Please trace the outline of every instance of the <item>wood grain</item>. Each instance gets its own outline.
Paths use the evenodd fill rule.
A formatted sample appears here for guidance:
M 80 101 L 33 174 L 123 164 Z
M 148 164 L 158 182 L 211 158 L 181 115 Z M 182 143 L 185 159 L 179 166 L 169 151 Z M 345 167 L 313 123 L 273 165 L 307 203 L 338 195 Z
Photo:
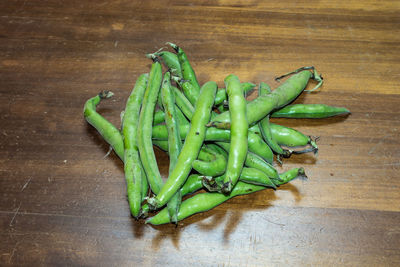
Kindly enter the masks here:
M 304 266 L 400 266 L 400 84 L 400 5 L 398 1 L 228 1 L 224 0 L 192 1 L 36 1 L 0 1 L 0 235 L 0 262 L 2 266 L 74 265 L 93 266 Z M 352 112 L 351 116 L 317 120 L 274 119 L 278 123 L 293 127 L 309 135 L 320 136 L 318 157 L 303 154 L 286 160 L 280 172 L 296 166 L 304 166 L 310 179 L 294 181 L 274 191 L 268 190 L 236 198 L 206 213 L 192 216 L 175 227 L 171 225 L 152 227 L 130 217 L 125 192 L 123 165 L 113 152 L 105 158 L 108 147 L 98 134 L 83 119 L 82 110 L 85 100 L 105 89 L 113 90 L 116 97 L 101 104 L 99 111 L 115 125 L 120 125 L 120 114 L 137 76 L 149 70 L 150 63 L 143 54 L 159 49 L 167 41 L 176 42 L 185 49 L 201 83 L 212 79 L 222 86 L 224 77 L 230 73 L 238 75 L 242 81 L 265 82 L 276 88 L 274 77 L 305 65 L 314 65 L 324 75 L 325 83 L 321 91 L 299 97 L 296 103 L 321 103 L 348 107 Z M 156 154 L 163 177 L 168 174 L 168 156 L 157 149 Z

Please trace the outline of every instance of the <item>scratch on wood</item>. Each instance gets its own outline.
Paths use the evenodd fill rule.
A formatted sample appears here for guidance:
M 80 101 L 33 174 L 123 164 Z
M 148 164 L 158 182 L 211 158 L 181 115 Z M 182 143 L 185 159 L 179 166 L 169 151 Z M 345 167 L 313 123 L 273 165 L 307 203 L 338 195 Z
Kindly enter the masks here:
M 28 180 L 23 186 L 21 190 L 21 192 L 27 187 L 30 182 L 32 178 L 31 176 Z
M 13 255 L 14 257 L 15 251 L 16 251 L 18 246 L 21 241 L 17 241 L 10 254 L 9 261 L 10 264 L 12 261 Z
M 378 143 L 372 147 L 368 153 L 368 154 L 372 154 L 376 149 L 377 148 L 382 145 L 382 144 L 386 138 L 390 136 L 388 133 L 387 135 L 386 135 L 380 139 Z
M 13 222 L 15 218 L 18 213 L 22 203 L 21 201 L 17 209 L 14 214 L 14 215 L 11 220 L 9 226 L 11 227 Z

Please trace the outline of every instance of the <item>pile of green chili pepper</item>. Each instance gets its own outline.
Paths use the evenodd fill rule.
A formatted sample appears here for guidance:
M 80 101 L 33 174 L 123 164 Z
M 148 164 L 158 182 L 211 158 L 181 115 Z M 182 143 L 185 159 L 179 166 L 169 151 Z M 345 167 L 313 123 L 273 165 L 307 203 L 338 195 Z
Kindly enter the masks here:
M 294 168 L 280 174 L 273 166 L 274 155 L 280 164 L 282 158 L 297 154 L 310 152 L 317 153 L 318 149 L 315 139 L 291 128 L 271 123 L 269 118 L 324 118 L 351 113 L 346 108 L 317 104 L 289 104 L 304 91 L 311 79 L 319 82 L 312 91 L 318 89 L 324 82 L 314 67 L 304 67 L 276 78 L 277 80 L 291 76 L 273 91 L 266 83 L 260 82 L 258 88 L 258 97 L 251 101 L 246 101 L 245 94 L 257 86 L 250 82 L 241 83 L 237 76 L 230 74 L 224 80 L 226 88 L 218 88 L 216 82 L 210 81 L 200 86 L 195 73 L 185 53 L 180 46 L 167 42 L 176 52 L 158 51 L 146 56 L 154 61 L 149 73 L 140 75 L 126 103 L 125 110 L 122 114 L 122 127 L 118 129 L 95 111 L 100 101 L 111 97 L 113 93 L 105 90 L 86 102 L 84 108 L 84 117 L 102 136 L 124 163 L 124 169 L 130 212 L 135 219 L 146 218 L 146 222 L 154 225 L 177 222 L 196 213 L 207 211 L 235 196 L 247 194 L 269 188 L 274 189 L 300 176 L 305 176 L 304 168 Z M 169 175 L 165 182 L 162 178 L 156 160 L 153 145 L 167 152 L 170 160 Z M 152 212 L 157 212 L 153 217 L 147 218 Z M 162 64 L 167 68 L 164 75 Z

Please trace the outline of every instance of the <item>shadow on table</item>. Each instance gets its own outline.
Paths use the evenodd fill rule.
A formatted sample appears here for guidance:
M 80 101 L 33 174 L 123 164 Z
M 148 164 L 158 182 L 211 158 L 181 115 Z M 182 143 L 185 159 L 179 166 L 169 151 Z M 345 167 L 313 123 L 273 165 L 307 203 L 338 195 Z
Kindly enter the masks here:
M 179 250 L 179 243 L 180 237 L 184 229 L 191 226 L 196 225 L 199 232 L 211 232 L 220 226 L 225 221 L 223 233 L 223 243 L 229 243 L 231 234 L 235 231 L 237 227 L 249 211 L 266 210 L 270 207 L 272 207 L 272 202 L 277 199 L 275 191 L 271 189 L 267 189 L 262 191 L 233 198 L 213 209 L 209 211 L 193 215 L 185 219 L 176 225 L 170 224 L 155 226 L 149 225 L 151 228 L 158 230 L 152 241 L 152 248 L 157 250 L 161 247 L 162 241 L 169 238 L 172 242 L 175 248 Z M 281 190 L 290 191 L 294 196 L 296 203 L 300 201 L 302 197 L 297 187 L 291 184 L 284 184 L 276 190 Z M 137 223 L 135 234 L 137 229 L 143 230 L 144 224 Z M 263 205 L 257 204 L 260 198 L 263 199 Z

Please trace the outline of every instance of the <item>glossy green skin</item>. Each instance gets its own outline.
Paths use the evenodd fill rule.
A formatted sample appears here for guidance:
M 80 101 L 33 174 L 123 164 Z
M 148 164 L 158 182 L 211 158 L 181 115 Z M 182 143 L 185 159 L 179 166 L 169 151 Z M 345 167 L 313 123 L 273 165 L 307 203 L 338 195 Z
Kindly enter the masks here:
M 182 82 L 178 82 L 178 84 L 181 88 L 185 96 L 190 102 L 190 103 L 194 106 L 196 102 L 199 95 L 198 94 L 196 90 L 195 86 L 188 81 L 184 81 Z
M 223 101 L 227 100 L 227 94 L 225 88 L 219 88 L 216 94 L 216 95 L 214 103 L 215 106 L 219 105 L 224 102 Z M 252 90 L 256 85 L 250 82 L 244 82 L 246 83 L 241 83 L 241 86 L 245 95 L 246 95 L 246 93 Z
M 156 125 L 161 122 L 159 122 L 160 118 L 157 117 L 160 116 L 159 111 L 164 112 L 164 108 L 162 103 L 161 94 L 159 94 L 157 100 L 157 106 L 161 109 L 154 113 L 153 124 L 154 125 Z M 188 121 L 185 116 L 179 108 L 177 108 L 176 111 L 176 115 L 175 117 L 179 124 L 187 124 L 188 122 Z M 163 117 L 164 119 L 165 115 L 163 112 Z M 157 119 L 156 123 L 155 124 L 154 120 Z M 171 77 L 169 72 L 168 72 L 169 77 Z M 170 87 L 172 87 L 171 84 Z
M 265 116 L 262 120 L 261 119 L 258 125 L 262 136 L 264 140 L 268 145 L 271 149 L 273 151 L 279 155 L 289 156 L 279 145 L 273 138 L 270 130 L 269 115 Z M 259 86 L 259 96 L 271 94 L 271 88 L 265 83 L 261 82 Z
M 163 111 L 161 110 L 157 110 L 154 114 L 153 122 L 153 126 L 156 125 L 160 124 L 160 123 L 164 122 L 165 118 L 164 120 L 165 115 Z
M 274 90 L 268 95 L 258 97 L 252 101 L 247 103 L 247 118 L 249 125 L 256 123 L 262 119 L 272 111 L 272 110 L 277 109 L 291 102 L 303 91 L 307 84 L 309 80 L 313 76 L 312 72 L 306 70 L 295 74 L 289 78 L 282 84 Z M 214 122 L 230 122 L 230 116 L 229 112 L 225 112 L 220 114 L 213 119 Z
M 223 103 L 221 104 L 217 107 L 217 108 L 220 113 L 222 113 L 228 111 L 229 111 L 228 106 L 227 106 Z
M 262 186 L 249 184 L 239 181 L 235 187 L 229 195 L 218 193 L 201 193 L 194 196 L 182 202 L 181 207 L 178 213 L 178 220 L 182 220 L 194 214 L 207 211 L 221 204 L 226 201 L 235 196 L 247 194 L 265 189 L 266 187 Z M 158 225 L 165 224 L 170 222 L 167 209 L 162 209 L 159 213 L 152 217 L 146 220 L 146 223 L 149 223 L 153 225 Z M 279 184 L 280 185 L 287 183 L 299 176 L 305 176 L 304 169 L 302 168 L 295 168 L 281 174 L 282 180 Z
M 185 53 L 180 47 L 174 44 L 170 43 L 167 43 L 177 52 L 177 56 L 181 67 L 183 80 L 186 82 L 179 83 L 186 96 L 192 104 L 194 106 L 200 93 L 200 86 L 198 82 L 196 77 L 195 72 L 191 66 L 186 54 Z
M 272 164 L 273 162 L 273 153 L 270 147 L 266 144 L 262 138 L 260 131 L 249 131 L 248 134 L 249 137 L 248 142 L 248 150 L 261 157 L 267 162 Z
M 197 175 L 191 175 L 187 180 L 183 187 L 182 187 L 180 191 L 182 196 L 193 193 L 202 188 L 202 182 L 203 180 L 201 176 Z M 278 186 L 282 185 L 291 181 L 299 176 L 305 176 L 306 178 L 305 173 L 303 168 L 293 168 L 279 175 L 283 178 L 279 181 L 274 181 L 274 184 Z M 197 211 L 199 209 L 195 209 L 196 205 L 196 200 L 193 200 L 191 205 L 185 204 L 184 203 L 185 209 L 179 216 L 178 212 L 178 220 L 181 220 L 189 216 L 202 211 Z M 167 218 L 169 213 L 165 214 L 166 211 L 162 211 L 163 213 L 159 215 L 157 213 L 158 218 L 154 219 L 150 218 L 152 224 L 159 224 L 168 223 L 166 216 L 167 214 Z M 251 184 L 246 184 L 243 182 L 239 182 L 237 186 L 242 185 L 251 186 Z M 148 206 L 145 204 L 141 210 L 148 211 Z M 209 199 L 205 198 L 206 201 L 210 201 L 215 198 Z M 203 211 L 206 211 L 218 205 L 216 205 Z M 161 220 L 165 222 L 161 223 L 156 223 L 161 221 Z M 203 193 L 206 194 L 216 194 L 214 193 Z M 235 193 L 235 188 L 232 193 Z M 184 217 L 185 213 L 187 216 Z M 193 208 L 191 207 L 193 204 Z M 200 199 L 204 200 L 203 198 Z
M 130 96 L 129 97 L 126 104 L 122 125 L 123 125 L 122 130 L 124 145 L 124 170 L 127 187 L 127 195 L 131 213 L 133 217 L 137 218 L 138 217 L 143 199 L 142 197 L 147 193 L 148 188 L 146 177 L 141 162 L 137 145 L 137 131 L 141 104 L 148 80 L 148 74 L 142 74 L 138 78 Z M 144 195 L 142 191 L 146 191 Z
M 178 156 L 181 150 L 182 146 L 182 142 L 180 136 L 176 112 L 175 105 L 175 98 L 174 94 L 171 89 L 170 78 L 170 73 L 166 72 L 163 79 L 161 91 L 161 95 L 162 103 L 165 113 L 165 124 L 167 128 L 168 136 L 168 151 L 170 159 L 170 167 L 169 165 L 170 172 L 174 168 L 177 162 Z
M 172 89 L 174 92 L 175 96 L 176 104 L 187 118 L 190 120 L 192 118 L 194 111 L 194 107 L 191 103 L 179 89 L 173 86 L 172 85 Z
M 96 129 L 102 134 L 103 138 L 108 142 L 112 142 L 112 146 L 117 155 L 123 160 L 125 152 L 124 149 L 124 142 L 123 137 L 120 131 L 112 124 L 99 114 L 95 115 L 94 116 L 95 108 L 100 100 L 94 99 L 90 101 L 85 106 L 85 115 L 88 119 L 90 124 L 94 123 L 93 124 Z M 141 188 L 142 196 L 142 200 L 147 195 L 148 185 L 146 179 L 142 179 L 142 190 Z M 107 141 L 111 138 L 108 135 L 112 132 L 112 141 Z M 104 99 L 106 94 L 107 93 L 102 93 Z M 144 170 L 142 169 L 142 173 L 144 174 Z M 92 105 L 94 105 L 94 111 L 92 106 Z M 129 199 L 129 192 L 128 194 L 128 201 Z M 135 212 L 132 213 L 135 214 Z
M 239 181 L 232 191 L 229 195 L 218 193 L 203 193 L 197 194 L 190 198 L 182 202 L 181 207 L 178 214 L 178 220 L 181 220 L 190 216 L 194 214 L 207 211 L 217 206 L 235 196 L 247 194 L 265 189 L 266 187 L 263 186 L 247 184 Z M 158 225 L 168 223 L 170 222 L 167 209 L 162 209 L 159 213 L 152 217 L 146 220 L 146 222 L 154 225 Z
M 267 162 L 272 163 L 273 161 L 273 153 L 267 144 L 263 140 L 261 136 L 259 129 L 258 131 L 248 131 L 248 150 L 264 158 Z M 206 132 L 205 141 L 218 141 L 229 142 L 230 138 L 230 130 L 218 129 L 213 127 L 209 127 Z M 167 131 L 165 125 L 157 125 L 153 127 L 153 140 L 167 140 Z M 187 134 L 189 130 L 189 125 L 180 125 L 180 130 L 181 138 L 185 139 Z
M 198 157 L 199 158 L 192 163 L 192 167 L 202 175 L 210 176 L 214 176 L 221 175 L 225 171 L 226 167 L 227 159 L 226 161 L 227 156 L 222 152 L 220 150 L 216 151 L 212 144 L 207 145 L 207 148 L 204 144 L 199 153 Z M 153 140 L 153 144 L 160 148 L 162 150 L 168 152 L 168 141 L 157 140 Z
M 188 177 L 188 178 L 185 183 L 179 191 L 179 192 L 182 198 L 183 197 L 189 194 L 195 193 L 197 191 L 203 188 L 202 180 L 202 176 L 200 176 L 197 174 L 193 174 Z M 147 215 L 150 210 L 150 208 L 148 204 L 144 204 L 142 207 L 141 212 L 141 216 L 147 217 Z
M 182 75 L 181 66 L 179 62 L 178 56 L 174 53 L 167 51 L 161 51 L 154 54 L 161 57 L 163 62 L 174 76 L 177 76 L 181 78 L 183 77 Z
M 252 168 L 254 168 L 264 172 L 275 184 L 275 181 L 280 180 L 279 175 L 276 169 L 269 163 L 259 156 L 249 151 L 248 152 L 246 156 L 245 165 L 246 166 Z M 217 142 L 217 145 L 223 148 L 224 150 L 229 151 L 230 147 L 230 143 L 221 142 Z
M 195 106 L 195 112 L 193 115 L 189 131 L 187 135 L 176 165 L 162 188 L 155 198 L 149 198 L 148 203 L 155 208 L 159 208 L 166 204 L 169 200 L 180 188 L 185 182 L 192 168 L 192 163 L 197 158 L 204 141 L 206 130 L 206 124 L 209 122 L 216 92 L 217 86 L 215 82 L 206 82 L 201 89 L 199 98 Z
M 186 117 L 180 109 L 175 105 L 176 106 L 175 110 L 176 114 L 176 119 L 179 125 L 182 125 L 189 124 L 189 122 Z
M 104 139 L 110 145 L 121 160 L 124 160 L 124 149 L 122 136 L 117 128 L 111 123 L 98 113 L 97 114 L 96 108 L 102 99 L 105 99 L 111 97 L 113 92 L 103 91 L 96 96 L 87 100 L 84 106 L 84 111 L 83 111 L 86 121 L 96 129 Z
M 180 123 L 184 121 L 188 122 L 182 118 L 183 115 L 190 120 L 192 117 L 194 112 L 194 108 L 192 104 L 190 102 L 183 94 L 179 89 L 173 86 L 171 86 L 172 91 L 174 92 L 176 105 L 178 108 L 176 110 L 179 123 Z M 164 117 L 165 115 L 163 110 L 157 110 L 154 115 L 153 124 L 154 125 L 160 124 L 160 123 L 164 122 Z
M 294 129 L 276 124 L 270 123 L 270 127 L 271 133 L 273 137 L 277 142 L 278 144 L 283 145 L 290 147 L 305 146 L 311 142 L 311 140 L 309 136 L 307 136 L 300 132 Z
M 142 164 L 144 169 L 151 189 L 154 193 L 158 193 L 162 186 L 163 182 L 158 167 L 153 149 L 152 138 L 152 126 L 155 108 L 158 96 L 160 91 L 162 78 L 162 73 L 161 64 L 155 61 L 152 65 L 146 90 L 144 96 L 139 118 L 139 122 L 137 135 L 138 141 L 138 147 Z
M 293 105 L 288 105 L 279 110 L 272 113 L 270 117 L 283 118 L 325 118 L 334 116 L 339 115 L 343 115 L 351 113 L 349 110 L 343 107 L 338 107 L 330 106 L 323 104 L 295 104 Z
M 230 74 L 225 78 L 225 82 L 229 103 L 229 109 L 231 121 L 231 125 L 230 129 L 231 133 L 230 140 L 230 148 L 225 176 L 223 182 L 222 192 L 227 193 L 231 192 L 239 179 L 241 173 L 248 149 L 247 138 L 248 140 L 248 124 L 246 114 L 246 101 L 244 97 L 243 89 L 241 87 L 240 82 L 237 76 Z
M 181 66 L 182 74 L 183 79 L 190 82 L 190 83 L 193 87 L 195 91 L 194 94 L 197 94 L 197 98 L 199 96 L 200 92 L 200 86 L 197 80 L 197 78 L 195 72 L 191 66 L 186 54 L 185 53 L 181 48 L 177 46 L 173 46 L 173 47 L 177 53 L 178 59 Z M 195 104 L 196 102 L 192 103 Z
M 205 150 L 204 147 L 203 147 L 199 155 L 199 159 L 194 161 L 193 161 L 192 165 L 193 169 L 197 171 L 199 174 L 209 176 L 217 176 L 221 175 L 225 172 L 227 164 L 227 160 L 225 156 L 221 153 L 212 148 L 212 144 L 205 146 Z M 212 155 L 210 159 L 210 156 L 206 157 L 202 157 L 201 152 L 203 151 L 207 152 L 208 152 L 208 155 Z
M 243 167 L 240 176 L 240 181 L 251 184 L 260 185 L 267 187 L 270 187 L 276 189 L 276 186 L 265 173 L 255 168 L 251 168 Z M 208 191 L 213 192 L 217 192 L 224 193 L 222 190 L 224 184 L 224 180 L 226 175 L 224 175 L 217 177 L 207 177 L 207 176 L 203 178 L 203 186 L 207 188 Z
M 302 167 L 300 168 L 294 168 L 289 170 L 285 172 L 280 174 L 281 180 L 281 182 L 279 182 L 275 185 L 279 186 L 289 182 L 296 178 L 300 176 L 306 177 L 304 169 Z
M 275 185 L 268 176 L 268 175 L 263 172 L 263 171 L 253 168 L 243 167 L 242 171 L 240 175 L 240 181 L 245 182 L 250 184 L 261 185 L 266 187 L 270 187 L 275 189 L 276 187 Z
M 170 164 L 169 167 L 169 174 L 176 167 L 178 157 L 182 147 L 182 142 L 180 138 L 175 102 L 175 97 L 174 93 L 171 88 L 170 79 L 170 73 L 166 72 L 163 79 L 161 91 L 161 96 L 163 108 L 165 112 L 165 122 L 168 132 L 168 151 Z M 168 203 L 168 209 L 172 222 L 177 222 L 177 214 L 180 206 L 181 200 L 181 195 L 178 191 L 170 200 Z

